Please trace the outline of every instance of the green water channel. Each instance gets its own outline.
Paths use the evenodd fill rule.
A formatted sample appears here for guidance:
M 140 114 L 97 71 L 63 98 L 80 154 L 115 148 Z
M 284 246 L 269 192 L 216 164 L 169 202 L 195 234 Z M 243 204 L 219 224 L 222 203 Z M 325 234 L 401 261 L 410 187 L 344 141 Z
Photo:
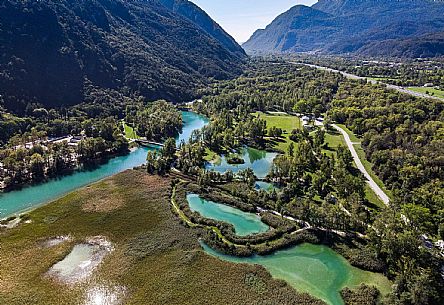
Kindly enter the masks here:
M 345 287 L 356 288 L 362 283 L 378 288 L 384 295 L 390 291 L 390 282 L 381 274 L 361 270 L 350 265 L 346 259 L 329 248 L 321 245 L 303 244 L 284 250 L 277 251 L 273 254 L 265 256 L 255 256 L 247 258 L 236 257 L 222 254 L 201 243 L 202 247 L 208 254 L 233 263 L 241 263 L 258 264 L 264 266 L 273 277 L 284 280 L 300 292 L 306 292 L 332 305 L 344 305 L 339 292 Z M 233 207 L 205 200 L 194 194 L 188 194 L 187 199 L 192 211 L 198 212 L 204 217 L 227 222 L 233 224 L 238 235 L 247 235 L 266 231 L 268 228 L 256 214 L 246 213 Z
M 361 270 L 350 265 L 347 260 L 332 250 L 325 246 L 308 244 L 303 244 L 284 250 L 278 251 L 273 254 L 265 256 L 255 256 L 247 258 L 236 257 L 222 254 L 208 247 L 205 243 L 201 242 L 204 251 L 210 255 L 229 262 L 238 263 L 258 264 L 266 268 L 274 278 L 284 280 L 299 292 L 306 292 L 313 296 L 322 300 L 331 305 L 343 305 L 344 303 L 340 295 L 340 290 L 346 287 L 355 288 L 364 283 L 370 286 L 374 286 L 380 290 L 382 294 L 389 293 L 391 283 L 383 275 Z
M 200 214 L 204 217 L 229 223 L 234 226 L 236 234 L 240 236 L 243 236 L 265 232 L 269 230 L 269 227 L 263 223 L 258 215 L 251 213 L 244 212 L 236 208 L 200 198 L 197 194 L 187 194 L 187 200 L 191 210 Z
M 23 188 L 23 189 L 0 194 L 0 219 L 27 210 L 56 199 L 69 192 L 97 181 L 134 167 L 139 166 L 145 163 L 148 150 L 154 150 L 159 148 L 139 148 L 127 155 L 113 158 L 104 164 L 92 170 L 77 171 L 70 175 L 50 180 L 44 183 Z M 184 125 L 181 133 L 176 139 L 177 143 L 188 140 L 193 130 L 203 128 L 209 121 L 204 117 L 192 112 L 182 112 Z

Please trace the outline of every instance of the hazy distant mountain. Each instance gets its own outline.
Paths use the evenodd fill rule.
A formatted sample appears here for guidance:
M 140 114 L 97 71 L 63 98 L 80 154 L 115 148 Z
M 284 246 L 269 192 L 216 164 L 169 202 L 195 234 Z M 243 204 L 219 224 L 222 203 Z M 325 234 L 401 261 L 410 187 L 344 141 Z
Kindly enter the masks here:
M 39 0 L 6 0 L 0 2 L 0 92 L 8 108 L 22 109 L 28 102 L 35 101 L 51 106 L 67 105 L 85 101 L 106 100 L 116 93 L 128 95 L 141 95 L 151 99 L 162 98 L 177 100 L 190 98 L 198 85 L 207 82 L 209 78 L 223 79 L 235 76 L 240 72 L 244 54 L 231 38 L 201 10 L 182 1 L 179 10 L 170 8 L 156 0 Z M 207 24 L 213 24 L 213 30 L 206 28 Z
M 386 55 L 394 53 L 386 48 L 387 54 L 375 46 L 383 46 L 385 41 L 395 48 L 397 43 L 402 44 L 404 40 L 412 41 L 416 37 L 421 37 L 427 34 L 444 31 L 444 2 L 427 0 L 407 0 L 403 1 L 389 0 L 322 0 L 310 7 L 298 5 L 279 16 L 265 29 L 256 31 L 253 35 L 243 46 L 249 53 L 278 52 L 310 52 L 333 53 L 354 53 Z M 423 51 L 413 50 L 414 44 L 407 53 L 395 52 L 400 56 L 411 56 L 411 54 L 444 54 L 444 49 L 429 51 L 424 50 L 428 45 L 422 45 Z M 440 45 L 433 43 L 433 48 Z
M 440 56 L 444 55 L 444 32 L 434 33 L 416 37 L 381 41 L 369 44 L 359 50 L 359 54 L 366 56 L 370 55 L 375 56 L 407 57 L 414 58 L 422 58 Z

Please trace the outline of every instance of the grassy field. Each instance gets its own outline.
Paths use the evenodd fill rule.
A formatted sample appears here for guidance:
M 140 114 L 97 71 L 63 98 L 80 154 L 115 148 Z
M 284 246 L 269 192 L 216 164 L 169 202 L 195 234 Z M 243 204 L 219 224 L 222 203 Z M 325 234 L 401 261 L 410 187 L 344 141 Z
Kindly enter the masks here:
M 395 81 L 396 79 L 384 77 L 365 77 L 370 80 L 385 82 L 383 81 Z
M 302 128 L 300 120 L 298 117 L 285 114 L 279 114 L 257 112 L 257 116 L 258 115 L 267 122 L 267 128 L 273 127 L 281 128 L 283 131 L 283 141 L 275 143 L 277 148 L 285 152 L 287 151 L 291 141 L 289 138 L 293 129 L 300 129 Z
M 221 156 L 217 153 L 213 151 L 208 148 L 205 148 L 205 155 L 204 160 L 208 162 L 212 162 L 217 163 L 221 161 Z
M 366 198 L 374 207 L 383 208 L 385 207 L 385 205 L 383 201 L 379 198 L 367 183 L 366 182 L 365 189 L 365 194 Z
M 358 143 L 359 142 L 360 144 L 361 140 L 360 138 L 359 138 L 350 130 L 343 124 L 336 124 L 340 127 L 345 130 L 348 135 L 349 136 L 351 141 L 354 143 Z
M 326 144 L 323 150 L 324 153 L 331 155 L 335 155 L 338 146 L 341 145 L 347 148 L 347 146 L 343 137 L 339 132 L 335 131 L 330 131 L 326 133 L 325 142 Z M 386 189 L 383 182 L 379 179 L 372 169 L 372 165 L 366 158 L 365 153 L 363 149 L 360 144 L 355 144 L 354 147 L 361 161 L 366 169 L 370 175 L 386 194 L 391 198 L 391 192 Z M 365 192 L 367 200 L 371 203 L 379 207 L 383 207 L 384 204 L 379 198 L 371 189 L 367 184 Z M 353 142 L 360 143 L 360 139 L 355 135 L 347 128 L 343 125 L 337 124 L 347 132 Z
M 373 165 L 372 163 L 367 160 L 364 150 L 360 144 L 355 144 L 354 147 L 362 163 L 369 174 L 380 188 L 385 192 L 390 199 L 392 199 L 392 192 L 387 189 L 386 188 L 382 180 L 376 175 L 372 169 Z
M 332 155 L 336 156 L 336 151 L 338 147 L 338 146 L 343 145 L 341 146 L 346 146 L 346 144 L 342 136 L 338 131 L 333 130 L 325 133 L 325 142 L 322 152 L 328 154 L 326 155 L 332 156 Z
M 378 185 L 389 197 L 390 198 L 392 198 L 392 194 L 391 191 L 387 190 L 383 182 L 374 172 L 372 168 L 373 164 L 367 160 L 364 149 L 362 147 L 360 143 L 361 139 L 356 136 L 352 131 L 348 129 L 345 125 L 341 124 L 336 124 L 340 127 L 346 131 L 350 138 L 353 143 L 359 143 L 353 145 L 359 157 L 365 168 L 370 175 L 373 179 Z M 373 194 L 375 199 L 378 199 L 373 201 L 376 203 L 378 200 L 380 204 L 381 203 L 383 202 L 377 196 Z M 343 145 L 347 145 L 345 143 L 345 141 Z
M 408 87 L 408 89 L 419 93 L 428 94 L 436 97 L 443 98 L 444 98 L 444 91 L 439 89 L 424 87 Z
M 130 170 L 77 191 L 29 213 L 30 223 L 24 223 L 13 229 L 0 231 L 0 304 L 14 305 L 19 304 L 84 304 L 86 290 L 97 285 L 124 287 L 125 295 L 122 304 L 191 304 L 322 304 L 306 295 L 299 294 L 286 283 L 273 279 L 261 266 L 227 263 L 205 254 L 198 243 L 200 229 L 192 229 L 181 225 L 170 203 L 171 179 L 148 175 L 142 171 Z M 114 245 L 114 251 L 109 254 L 86 282 L 73 286 L 63 284 L 46 276 L 47 269 L 67 255 L 75 244 L 83 242 L 87 238 L 98 235 L 106 237 Z M 70 235 L 72 240 L 50 248 L 43 247 L 42 242 L 59 235 Z
M 133 127 L 132 127 L 128 125 L 124 122 L 123 122 L 125 134 L 125 137 L 131 139 L 138 139 L 140 138 L 134 130 Z

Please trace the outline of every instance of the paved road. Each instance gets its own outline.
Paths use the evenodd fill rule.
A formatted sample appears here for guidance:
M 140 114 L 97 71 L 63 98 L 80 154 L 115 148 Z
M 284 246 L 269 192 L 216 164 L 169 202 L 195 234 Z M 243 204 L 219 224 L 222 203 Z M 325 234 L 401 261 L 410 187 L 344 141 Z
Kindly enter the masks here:
M 385 193 L 377 184 L 370 175 L 365 168 L 360 159 L 357 153 L 349 136 L 345 130 L 335 124 L 332 124 L 333 127 L 341 133 L 344 137 L 347 145 L 359 170 L 361 171 L 367 180 L 367 182 L 371 188 L 379 198 L 383 201 L 385 205 L 389 205 L 389 198 Z
M 370 79 L 365 77 L 361 77 L 356 75 L 333 69 L 326 67 L 315 65 L 297 62 L 289 62 L 292 64 L 309 66 L 310 67 L 315 68 L 326 71 L 337 73 L 339 73 L 346 77 L 350 79 L 359 80 L 365 80 L 373 84 L 381 83 L 386 85 L 388 87 L 387 88 L 398 91 L 402 93 L 408 94 L 414 96 L 424 98 L 430 98 L 439 100 L 444 101 L 444 98 L 441 98 L 417 92 L 398 86 L 384 83 L 380 81 Z

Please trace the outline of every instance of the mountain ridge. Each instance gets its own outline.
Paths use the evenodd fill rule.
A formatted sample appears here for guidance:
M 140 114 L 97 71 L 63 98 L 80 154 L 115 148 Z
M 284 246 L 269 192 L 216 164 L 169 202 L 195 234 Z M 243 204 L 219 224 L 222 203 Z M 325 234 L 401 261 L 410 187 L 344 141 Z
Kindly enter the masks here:
M 242 57 L 247 55 L 246 54 L 242 47 L 238 45 L 236 41 L 216 22 L 203 10 L 198 6 L 192 2 L 185 0 L 159 0 L 160 2 L 173 11 L 190 20 L 194 23 L 201 27 L 204 31 L 227 47 L 230 51 L 237 55 Z
M 371 55 L 371 46 L 389 39 L 393 45 L 394 40 L 401 42 L 402 39 L 417 37 L 444 30 L 444 1 L 419 0 L 403 1 L 375 0 L 335 0 L 331 1 L 321 0 L 311 6 L 297 5 L 279 16 L 264 29 L 256 31 L 248 41 L 242 45 L 249 54 L 262 53 L 282 53 L 301 52 L 324 53 L 329 54 L 360 53 L 360 49 L 366 49 L 367 54 Z M 311 23 L 307 23 L 306 17 L 311 17 Z M 379 49 L 374 51 L 380 55 Z M 444 53 L 444 49 L 437 53 Z M 305 14 L 299 14 L 305 10 Z M 406 55 L 400 53 L 401 57 Z
M 121 99 L 125 96 L 134 97 L 142 96 L 146 99 L 167 99 L 173 101 L 186 100 L 194 97 L 195 89 L 211 79 L 224 79 L 234 77 L 241 72 L 245 54 L 234 52 L 190 20 L 168 8 L 157 0 L 43 0 L 39 1 L 5 0 L 0 5 L 0 88 L 6 108 L 21 111 L 30 103 L 39 103 L 49 107 L 56 107 L 84 102 L 106 101 L 114 98 Z

